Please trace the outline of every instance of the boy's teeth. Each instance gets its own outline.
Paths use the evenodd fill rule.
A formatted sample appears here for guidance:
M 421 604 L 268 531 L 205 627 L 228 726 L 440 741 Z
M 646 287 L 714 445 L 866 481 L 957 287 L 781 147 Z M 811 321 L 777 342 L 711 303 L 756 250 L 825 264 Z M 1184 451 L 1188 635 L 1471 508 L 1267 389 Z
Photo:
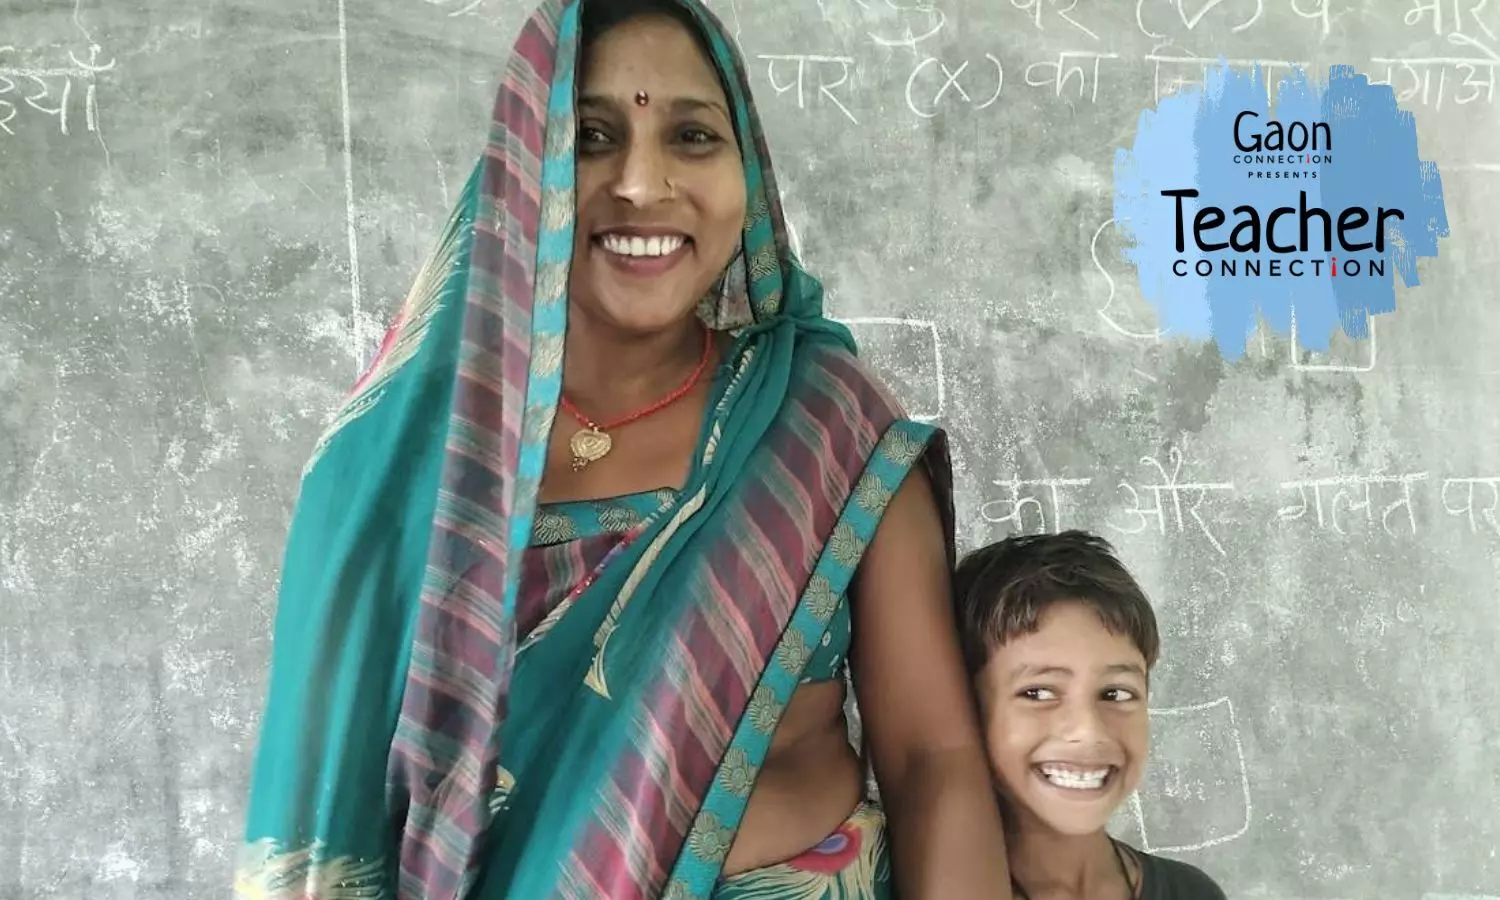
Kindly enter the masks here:
M 668 255 L 681 247 L 684 240 L 681 236 L 675 235 L 645 237 L 614 234 L 605 234 L 600 239 L 602 246 L 610 252 L 625 256 L 654 257 Z
M 1097 789 L 1102 786 L 1110 771 L 1108 767 L 1092 770 L 1076 770 L 1059 766 L 1041 766 L 1041 772 L 1048 781 L 1056 786 L 1073 789 Z

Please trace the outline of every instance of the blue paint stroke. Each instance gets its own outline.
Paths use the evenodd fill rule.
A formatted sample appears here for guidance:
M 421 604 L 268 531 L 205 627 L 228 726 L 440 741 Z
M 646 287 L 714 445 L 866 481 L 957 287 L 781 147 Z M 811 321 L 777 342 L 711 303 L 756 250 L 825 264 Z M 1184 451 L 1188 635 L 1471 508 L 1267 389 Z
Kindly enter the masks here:
M 1173 242 L 1175 208 L 1171 199 L 1160 196 L 1161 191 L 1195 186 L 1198 161 L 1197 148 L 1191 139 L 1198 110 L 1198 97 L 1177 93 L 1163 99 L 1155 110 L 1144 110 L 1139 117 L 1133 154 L 1117 148 L 1114 169 L 1114 215 L 1117 227 L 1135 241 L 1123 253 L 1136 266 L 1143 294 L 1160 310 L 1161 329 L 1201 337 L 1211 334 L 1212 324 L 1208 306 L 1206 281 L 1198 279 L 1179 279 L 1171 273 L 1171 264 L 1178 256 Z M 1194 244 L 1188 240 L 1184 257 L 1190 267 L 1200 257 Z M 1184 210 L 1189 222 L 1198 209 L 1196 200 L 1185 200 Z M 1162 300 L 1171 299 L 1170 316 Z
M 1417 259 L 1437 256 L 1439 239 L 1450 234 L 1437 165 L 1419 159 L 1414 118 L 1399 109 L 1389 85 L 1373 85 L 1349 66 L 1331 66 L 1326 88 L 1294 69 L 1279 83 L 1273 112 L 1261 67 L 1241 73 L 1222 60 L 1205 73 L 1205 82 L 1161 99 L 1156 109 L 1142 112 L 1133 147 L 1116 151 L 1114 212 L 1117 225 L 1131 242 L 1125 254 L 1136 266 L 1143 295 L 1157 308 L 1164 332 L 1200 339 L 1213 338 L 1227 359 L 1240 358 L 1259 317 L 1278 333 L 1289 335 L 1294 321 L 1299 342 L 1309 350 L 1327 351 L 1335 327 L 1355 339 L 1367 337 L 1369 316 L 1395 311 L 1394 274 L 1399 272 L 1406 287 L 1418 286 Z M 1374 241 L 1378 208 L 1402 210 L 1404 219 L 1387 219 L 1383 251 L 1343 252 L 1334 233 L 1328 250 L 1321 221 L 1309 222 L 1307 253 L 1275 253 L 1267 246 L 1263 226 L 1272 211 L 1283 206 L 1299 211 L 1303 205 L 1325 209 L 1336 230 L 1341 211 L 1352 206 L 1366 210 L 1369 222 L 1349 233 L 1352 241 Z M 1325 160 L 1318 163 L 1290 150 L 1265 150 L 1261 153 L 1294 157 L 1271 164 L 1247 162 L 1234 140 L 1235 118 L 1248 109 L 1260 118 L 1245 120 L 1241 134 L 1264 133 L 1274 115 L 1282 124 L 1328 122 L 1332 146 L 1320 148 Z M 1228 220 L 1205 236 L 1210 241 L 1227 241 L 1242 217 L 1236 207 L 1254 207 L 1262 223 L 1260 251 L 1198 251 L 1192 237 L 1193 217 L 1205 206 L 1222 208 Z M 1198 189 L 1199 198 L 1183 200 L 1185 251 L 1176 249 L 1176 199 L 1161 195 L 1161 190 Z M 1295 213 L 1278 221 L 1274 236 L 1283 244 L 1300 242 L 1300 219 Z M 1174 274 L 1173 267 L 1192 273 L 1201 260 L 1211 266 L 1209 276 Z M 1369 275 L 1369 264 L 1384 260 L 1384 276 Z M 1225 274 L 1220 265 L 1227 259 L 1239 266 L 1235 274 Z M 1259 274 L 1246 274 L 1246 261 L 1259 261 Z M 1291 275 L 1290 261 L 1297 259 L 1302 275 Z
M 1403 210 L 1405 217 L 1387 231 L 1385 256 L 1408 288 L 1418 286 L 1417 258 L 1438 256 L 1438 239 L 1450 235 L 1437 164 L 1419 159 L 1413 113 L 1400 111 L 1390 86 L 1373 85 L 1347 65 L 1330 69 L 1330 84 L 1322 99 L 1322 113 L 1341 145 L 1331 164 L 1320 167 L 1326 206 L 1332 210 L 1360 204 Z M 1365 338 L 1367 316 L 1395 311 L 1395 288 L 1389 279 L 1333 279 L 1333 287 L 1347 335 Z

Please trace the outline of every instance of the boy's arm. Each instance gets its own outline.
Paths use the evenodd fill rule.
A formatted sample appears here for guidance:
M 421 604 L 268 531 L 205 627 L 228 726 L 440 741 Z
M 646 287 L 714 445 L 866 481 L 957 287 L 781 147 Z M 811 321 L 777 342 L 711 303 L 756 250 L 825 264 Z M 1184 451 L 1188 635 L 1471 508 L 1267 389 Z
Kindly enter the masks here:
M 950 578 L 943 528 L 926 473 L 919 469 L 910 474 L 889 505 L 853 585 L 854 647 L 851 660 L 865 737 L 889 824 L 897 893 L 907 900 L 1011 900 L 1003 831 L 970 687 L 961 659 L 950 596 Z

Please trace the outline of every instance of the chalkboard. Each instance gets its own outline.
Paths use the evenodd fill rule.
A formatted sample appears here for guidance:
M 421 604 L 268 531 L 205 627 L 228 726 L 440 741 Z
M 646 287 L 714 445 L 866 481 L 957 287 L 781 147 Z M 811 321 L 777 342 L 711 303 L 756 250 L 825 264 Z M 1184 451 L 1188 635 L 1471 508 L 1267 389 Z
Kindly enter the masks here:
M 946 426 L 954 440 L 961 539 L 966 547 L 1013 532 L 1089 527 L 1114 540 L 1157 604 L 1166 646 L 1152 689 L 1154 757 L 1138 796 L 1118 818 L 1119 837 L 1205 868 L 1236 898 L 1418 898 L 1500 896 L 1500 600 L 1500 361 L 1495 265 L 1500 264 L 1500 114 L 1493 99 L 1500 7 L 1471 0 L 717 0 L 748 58 L 798 247 L 871 358 L 915 413 Z M 263 694 L 280 553 L 302 463 L 411 280 L 481 146 L 494 87 L 525 5 L 501 0 L 217 1 L 0 0 L 0 898 L 200 898 L 225 894 Z M 1326 353 L 1267 327 L 1232 361 L 1211 341 L 1161 334 L 1112 221 L 1112 163 L 1148 108 L 1217 61 L 1351 65 L 1393 89 L 1442 175 L 1451 235 L 1363 341 L 1336 336 Z

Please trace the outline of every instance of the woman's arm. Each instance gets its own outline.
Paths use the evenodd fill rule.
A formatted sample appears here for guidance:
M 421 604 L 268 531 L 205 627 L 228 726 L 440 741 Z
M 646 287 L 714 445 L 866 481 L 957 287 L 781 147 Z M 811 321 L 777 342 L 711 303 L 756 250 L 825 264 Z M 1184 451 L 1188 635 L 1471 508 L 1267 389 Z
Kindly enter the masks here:
M 996 803 L 971 689 L 962 663 L 950 598 L 950 574 L 942 525 L 927 474 L 920 467 L 912 472 L 890 503 L 853 584 L 854 648 L 851 660 L 864 733 L 890 829 L 894 879 L 903 900 L 1008 900 L 1012 897 L 1000 814 Z

